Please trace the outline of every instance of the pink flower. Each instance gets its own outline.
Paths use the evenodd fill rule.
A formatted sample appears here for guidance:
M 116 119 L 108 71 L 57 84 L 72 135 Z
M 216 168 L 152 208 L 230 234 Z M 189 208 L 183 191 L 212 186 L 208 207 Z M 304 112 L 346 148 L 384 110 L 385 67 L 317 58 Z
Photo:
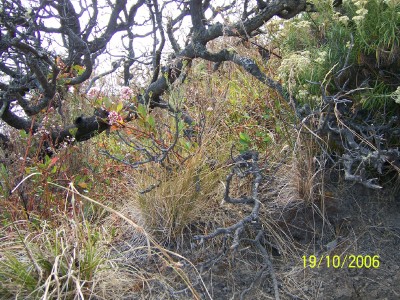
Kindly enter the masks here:
M 98 97 L 100 93 L 100 89 L 97 87 L 92 87 L 92 89 L 91 87 L 87 93 L 87 96 L 91 99 L 96 98 Z
M 110 111 L 108 115 L 108 121 L 109 125 L 112 125 L 117 124 L 124 121 L 123 120 L 123 119 L 121 115 L 120 115 L 115 111 Z
M 129 87 L 125 86 L 123 86 L 120 91 L 120 96 L 122 100 L 129 100 L 133 97 L 132 96 L 134 93 Z

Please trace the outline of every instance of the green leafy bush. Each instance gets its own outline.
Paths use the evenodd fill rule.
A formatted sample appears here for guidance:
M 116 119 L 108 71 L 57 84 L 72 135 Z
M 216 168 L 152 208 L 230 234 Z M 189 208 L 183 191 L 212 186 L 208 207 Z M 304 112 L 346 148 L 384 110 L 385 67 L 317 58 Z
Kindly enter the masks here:
M 325 88 L 326 93 L 335 93 L 346 85 L 346 89 L 359 89 L 352 100 L 357 104 L 361 104 L 365 107 L 377 109 L 389 105 L 393 105 L 391 95 L 400 84 L 400 80 L 396 75 L 400 62 L 400 50 L 399 46 L 400 28 L 400 5 L 398 1 L 393 0 L 350 0 L 345 0 L 339 8 L 333 8 L 329 1 L 315 1 L 317 13 L 304 13 L 293 20 L 283 22 L 278 30 L 280 34 L 275 34 L 275 44 L 280 46 L 283 57 L 278 73 L 280 78 L 290 91 L 301 103 L 318 104 L 322 93 L 321 86 Z

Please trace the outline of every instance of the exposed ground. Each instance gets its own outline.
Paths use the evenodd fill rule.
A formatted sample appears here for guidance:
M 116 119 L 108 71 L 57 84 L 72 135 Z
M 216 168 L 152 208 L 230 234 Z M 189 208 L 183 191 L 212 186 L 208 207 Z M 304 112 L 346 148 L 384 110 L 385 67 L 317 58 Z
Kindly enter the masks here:
M 340 255 L 342 259 L 345 255 L 379 256 L 380 264 L 378 268 L 342 268 L 326 267 L 326 259 L 319 268 L 304 268 L 300 255 L 297 260 L 285 261 L 278 260 L 275 264 L 278 276 L 282 283 L 282 294 L 288 299 L 400 299 L 400 258 L 399 254 L 400 246 L 400 191 L 393 192 L 393 185 L 381 191 L 372 191 L 358 185 L 348 184 L 341 184 L 336 187 L 333 183 L 329 188 L 333 196 L 325 198 L 325 206 L 327 219 L 325 225 L 312 208 L 304 208 L 298 211 L 298 215 L 288 222 L 292 232 L 296 232 L 296 239 L 299 243 L 298 254 L 303 255 L 315 255 L 319 258 L 325 255 Z
M 319 204 L 308 204 L 301 200 L 278 193 L 272 198 L 266 192 L 263 202 L 269 218 L 265 223 L 275 232 L 271 234 L 271 244 L 278 245 L 279 250 L 270 248 L 272 261 L 279 286 L 279 295 L 281 299 L 400 299 L 400 192 L 395 181 L 390 182 L 381 190 L 376 191 L 367 189 L 361 185 L 344 182 L 335 175 L 326 179 L 324 196 Z M 225 258 L 218 262 L 207 272 L 202 275 L 212 299 L 275 299 L 270 273 L 265 269 L 260 277 L 255 275 L 263 268 L 261 257 L 257 251 L 244 243 L 236 255 L 228 252 Z M 350 255 L 379 256 L 379 267 L 375 268 L 357 267 L 349 268 L 347 263 L 342 267 L 327 266 L 327 256 L 339 255 L 342 261 L 345 256 L 350 260 Z M 210 247 L 205 247 L 186 251 L 186 255 L 195 262 L 205 256 L 210 257 Z M 320 267 L 310 268 L 309 263 L 305 269 L 302 256 L 316 255 L 318 259 L 325 257 Z M 222 206 L 221 210 L 233 217 L 238 217 Z

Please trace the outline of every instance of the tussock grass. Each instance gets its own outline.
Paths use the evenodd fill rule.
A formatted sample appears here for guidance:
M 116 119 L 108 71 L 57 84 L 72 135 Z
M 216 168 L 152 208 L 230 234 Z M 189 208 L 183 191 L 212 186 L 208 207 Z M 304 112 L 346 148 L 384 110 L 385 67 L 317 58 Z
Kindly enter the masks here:
M 27 222 L 21 222 L 13 223 L 2 229 L 4 235 L 2 244 L 0 248 L 0 286 L 5 295 L 18 295 L 23 298 L 42 299 L 60 299 L 64 297 L 82 299 L 91 294 L 94 287 L 96 275 L 110 268 L 107 257 L 109 251 L 106 246 L 110 238 L 106 229 L 100 226 L 94 227 L 83 219 L 79 220 L 78 216 L 72 219 L 59 215 L 59 226 L 54 226 L 42 220 L 35 226 Z
M 299 131 L 297 137 L 295 147 L 293 154 L 292 170 L 293 178 L 298 194 L 299 198 L 309 203 L 313 203 L 320 198 L 323 192 L 324 182 L 324 176 L 326 161 L 321 154 L 327 151 L 323 148 L 326 146 L 324 141 L 313 133 L 309 128 L 305 126 L 306 128 Z
M 170 170 L 157 166 L 152 166 L 144 173 L 136 178 L 138 184 L 130 190 L 131 195 L 130 198 L 133 204 L 141 213 L 146 227 L 156 234 L 161 240 L 169 241 L 178 240 L 190 226 L 200 220 L 200 216 L 203 216 L 210 207 L 216 206 L 221 195 L 220 183 L 222 168 L 214 168 L 202 153 L 196 153 L 193 157 L 189 158 L 187 162 L 176 170 L 172 172 Z M 150 192 L 140 193 L 150 187 L 154 187 Z
M 138 238 L 134 242 L 130 241 L 129 250 L 121 251 L 115 247 L 116 241 L 116 226 L 108 227 L 113 223 L 107 222 L 93 224 L 86 220 L 83 211 L 78 208 L 58 216 L 57 226 L 53 223 L 37 220 L 33 223 L 26 221 L 15 222 L 3 227 L 0 236 L 2 242 L 0 246 L 0 290 L 2 299 L 12 299 L 16 297 L 26 299 L 87 299 L 93 297 L 100 299 L 121 299 L 125 297 L 140 297 L 148 294 L 154 286 L 153 281 L 159 282 L 157 294 L 168 286 L 179 284 L 190 291 L 195 299 L 199 298 L 185 270 L 181 269 L 181 265 L 178 260 L 185 261 L 197 278 L 201 278 L 192 264 L 182 256 L 178 254 L 163 248 L 140 226 L 121 213 L 94 200 L 81 194 L 71 184 L 69 192 L 73 193 L 73 202 L 78 203 L 81 199 L 102 207 L 119 218 L 127 222 Z M 159 266 L 164 266 L 170 270 L 170 275 L 162 275 L 162 269 L 152 267 L 154 262 Z

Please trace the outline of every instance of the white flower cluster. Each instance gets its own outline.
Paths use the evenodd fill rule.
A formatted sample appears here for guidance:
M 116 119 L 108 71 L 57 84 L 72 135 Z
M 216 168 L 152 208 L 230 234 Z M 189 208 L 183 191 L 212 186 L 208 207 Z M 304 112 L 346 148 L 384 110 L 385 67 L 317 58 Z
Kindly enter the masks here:
M 349 17 L 344 15 L 345 16 L 341 16 L 338 18 L 339 22 L 340 22 L 346 26 L 347 26 L 349 21 Z
M 356 16 L 355 16 L 351 19 L 358 25 L 363 21 L 368 12 L 368 11 L 365 7 L 368 2 L 368 0 L 352 0 L 353 4 L 357 7 Z
M 391 96 L 392 98 L 395 102 L 396 103 L 400 105 L 400 86 L 398 87 L 397 87 L 396 91 L 393 92 Z
M 125 86 L 121 88 L 120 92 L 120 96 L 121 100 L 130 100 L 134 94 L 133 89 L 132 91 L 129 87 Z
M 75 141 L 75 137 L 68 137 L 64 139 L 66 140 L 61 144 L 60 149 L 64 149 L 69 148 L 67 147 Z
M 298 91 L 298 97 L 302 99 L 306 99 L 309 95 L 309 93 L 306 89 L 302 89 Z
M 282 60 L 281 64 L 278 70 L 279 76 L 282 80 L 292 79 L 293 75 L 297 75 L 305 71 L 310 67 L 311 61 L 311 55 L 309 51 L 300 51 L 302 52 L 297 52 L 292 54 L 288 57 Z
M 344 24 L 342 25 L 347 26 L 349 21 L 350 20 L 348 16 L 344 15 L 343 16 L 341 12 L 335 12 L 333 16 L 333 19 L 338 22 Z
M 297 21 L 296 26 L 299 29 L 303 28 L 301 29 L 307 29 L 307 30 L 311 29 L 311 24 L 313 24 L 309 21 L 303 20 L 298 22 Z
M 49 135 L 50 132 L 44 127 L 42 125 L 41 128 L 40 126 L 34 134 L 34 136 L 38 136 Z
M 117 113 L 119 112 L 114 111 L 110 111 L 108 115 L 108 121 L 109 125 L 111 125 L 118 124 L 118 123 L 123 121 L 123 120 L 122 116 Z
M 390 7 L 396 8 L 394 7 L 399 4 L 398 0 L 382 0 L 382 2 Z
M 320 51 L 319 53 L 318 51 L 318 56 L 315 60 L 316 63 L 320 64 L 324 64 L 327 58 L 328 54 L 326 51 Z

